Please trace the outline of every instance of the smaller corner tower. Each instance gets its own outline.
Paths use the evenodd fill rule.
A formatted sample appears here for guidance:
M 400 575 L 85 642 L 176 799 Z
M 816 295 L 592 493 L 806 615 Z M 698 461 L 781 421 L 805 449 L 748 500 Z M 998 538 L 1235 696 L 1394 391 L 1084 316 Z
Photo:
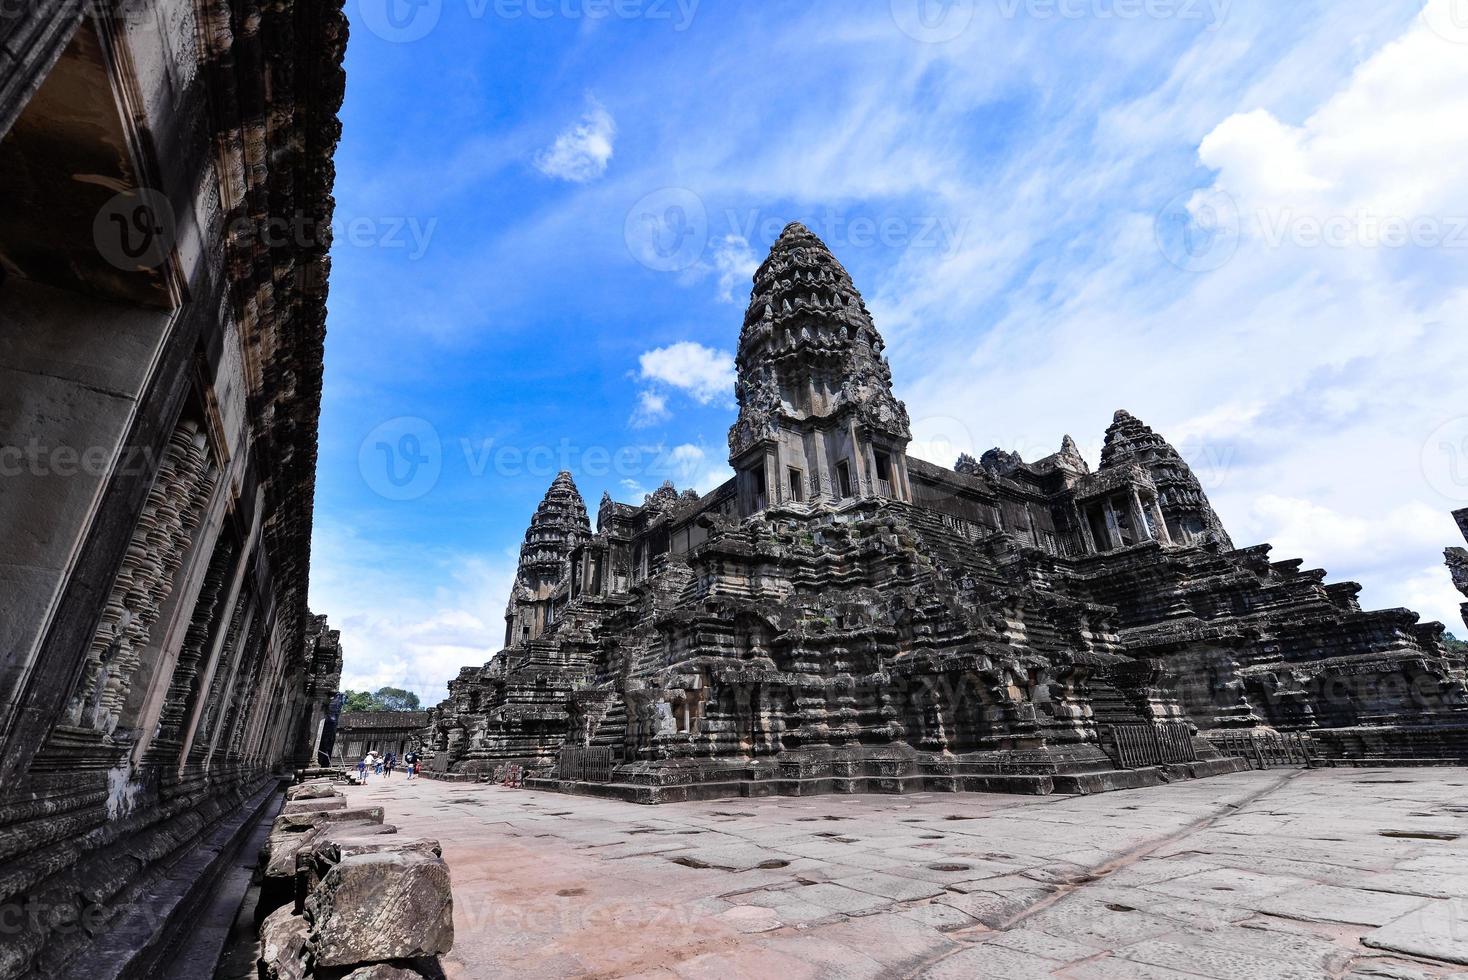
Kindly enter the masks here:
M 1234 549 L 1231 540 L 1196 476 L 1178 451 L 1163 437 L 1125 410 L 1118 410 L 1105 436 L 1100 465 L 1101 473 L 1134 465 L 1146 471 L 1156 486 L 1158 507 L 1166 523 L 1167 536 L 1173 543 L 1184 544 L 1212 536 L 1226 550 Z

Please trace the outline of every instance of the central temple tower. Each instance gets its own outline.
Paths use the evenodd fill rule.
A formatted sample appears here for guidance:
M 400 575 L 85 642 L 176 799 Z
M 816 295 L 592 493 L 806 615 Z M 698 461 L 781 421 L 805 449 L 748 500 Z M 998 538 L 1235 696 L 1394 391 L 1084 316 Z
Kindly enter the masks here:
M 788 224 L 758 270 L 738 343 L 736 392 L 740 416 L 729 432 L 730 464 L 737 474 L 739 513 L 745 517 L 774 506 L 875 497 L 911 501 L 906 452 L 911 437 L 906 407 L 893 395 L 890 368 L 882 353 L 884 344 L 852 280 L 824 243 L 801 223 Z

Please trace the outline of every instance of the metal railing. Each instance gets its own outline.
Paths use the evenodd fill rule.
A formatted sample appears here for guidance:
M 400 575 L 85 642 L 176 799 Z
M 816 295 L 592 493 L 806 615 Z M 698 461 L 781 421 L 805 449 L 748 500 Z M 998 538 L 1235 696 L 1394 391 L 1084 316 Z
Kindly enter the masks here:
M 614 768 L 613 749 L 609 746 L 594 746 L 572 747 L 568 746 L 561 749 L 558 756 L 558 777 L 562 780 L 589 782 L 609 782 Z
M 1222 754 L 1245 759 L 1253 769 L 1289 767 L 1310 767 L 1321 758 L 1319 750 L 1308 734 L 1296 733 L 1210 732 L 1205 735 L 1211 745 Z
M 1197 758 L 1191 739 L 1191 726 L 1185 723 L 1169 722 L 1154 724 L 1131 724 L 1111 725 L 1109 730 L 1113 759 L 1120 768 L 1131 769 L 1158 765 L 1191 762 Z

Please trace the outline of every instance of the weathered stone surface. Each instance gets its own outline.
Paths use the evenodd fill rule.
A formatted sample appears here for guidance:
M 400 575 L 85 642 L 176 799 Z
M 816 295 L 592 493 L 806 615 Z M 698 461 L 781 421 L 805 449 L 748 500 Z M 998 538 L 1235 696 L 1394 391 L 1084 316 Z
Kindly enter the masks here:
M 396 853 L 363 853 L 347 856 L 333 866 L 305 901 L 305 915 L 311 927 L 309 949 L 314 962 L 322 967 L 338 967 L 384 960 L 438 955 L 448 951 L 453 945 L 452 898 L 448 868 L 441 858 L 413 850 Z
M 1425 880 L 1437 891 L 1468 902 L 1468 838 L 1384 835 L 1414 825 L 1427 835 L 1461 822 L 1465 767 L 1323 768 L 1235 773 L 1151 789 L 1040 799 L 989 794 L 833 795 L 777 800 L 728 799 L 639 809 L 618 801 L 470 784 L 376 785 L 365 790 L 407 827 L 432 821 L 453 871 L 460 921 L 445 971 L 468 980 L 530 975 L 889 978 L 921 975 L 987 977 L 1028 965 L 1040 971 L 1015 975 L 1102 978 L 1279 978 L 1459 976 L 1468 969 L 1442 958 L 1448 948 L 1403 952 L 1361 944 L 1391 928 L 1358 921 L 1426 904 L 1416 931 L 1445 943 L 1455 934 L 1450 924 L 1426 915 L 1448 903 L 1419 894 Z M 697 856 L 758 848 L 789 855 L 784 867 L 746 867 L 745 855 L 703 868 Z M 770 952 L 780 953 L 781 972 L 768 973 Z
M 309 780 L 290 787 L 286 790 L 286 799 L 290 802 L 296 802 L 308 800 L 335 798 L 342 795 L 337 787 L 338 783 L 333 779 Z
M 422 962 L 421 965 L 406 965 L 382 963 L 358 968 L 347 974 L 342 980 L 441 980 L 443 973 L 433 962 Z
M 262 980 L 304 980 L 308 975 L 306 948 L 309 926 L 305 919 L 287 907 L 276 910 L 266 917 L 260 926 L 259 951 L 259 966 Z
M 47 1 L 15 5 L 0 17 L 0 182 L 5 188 L 0 227 L 0 430 L 4 442 L 73 453 L 66 468 L 22 467 L 6 475 L 0 497 L 0 756 L 0 977 L 159 975 L 165 937 L 190 936 L 212 883 L 227 873 L 281 775 L 312 757 L 323 711 L 335 692 L 340 656 L 320 643 L 326 619 L 310 615 L 306 598 L 322 370 L 331 196 L 347 26 L 340 2 L 153 0 L 133 8 Z M 144 250 L 104 229 L 137 217 Z M 303 234 L 261 236 L 281 221 Z
M 347 809 L 347 803 L 344 797 L 339 795 L 331 798 L 302 799 L 298 798 L 286 803 L 283 808 L 283 812 L 289 814 L 302 814 L 341 810 Z
M 1468 896 L 1440 901 L 1433 901 L 1365 935 L 1361 940 L 1367 946 L 1400 953 L 1461 964 L 1468 964 Z

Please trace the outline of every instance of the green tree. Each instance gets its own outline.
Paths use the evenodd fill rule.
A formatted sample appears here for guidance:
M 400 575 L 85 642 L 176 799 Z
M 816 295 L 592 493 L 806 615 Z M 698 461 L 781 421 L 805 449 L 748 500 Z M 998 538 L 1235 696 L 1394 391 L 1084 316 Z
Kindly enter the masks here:
M 346 690 L 342 710 L 349 711 L 367 711 L 380 710 L 378 703 L 370 692 Z
M 416 693 L 400 688 L 385 686 L 374 692 L 346 690 L 344 694 L 343 711 L 421 711 L 420 699 Z
M 399 711 L 416 711 L 420 709 L 420 700 L 416 693 L 403 689 L 386 686 L 378 689 L 375 696 L 376 700 L 380 706 L 378 710 Z

